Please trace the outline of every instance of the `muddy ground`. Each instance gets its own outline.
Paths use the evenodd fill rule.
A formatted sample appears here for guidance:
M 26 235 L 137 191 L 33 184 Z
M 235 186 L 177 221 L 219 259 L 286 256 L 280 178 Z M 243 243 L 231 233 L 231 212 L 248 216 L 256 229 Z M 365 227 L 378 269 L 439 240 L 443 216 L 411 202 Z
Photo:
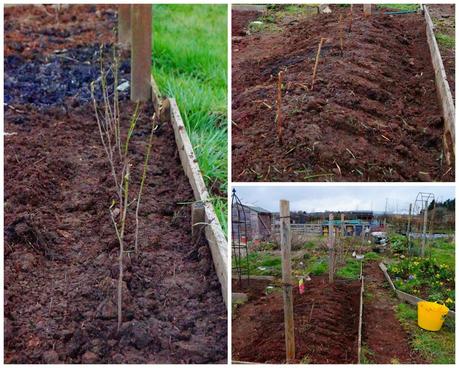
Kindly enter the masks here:
M 357 343 L 360 285 L 360 281 L 348 282 L 341 280 L 330 286 L 326 277 L 313 277 L 311 282 L 306 282 L 305 294 L 299 295 L 297 286 L 293 289 L 296 355 L 296 363 L 336 363 L 349 364 L 357 362 Z M 279 288 L 269 295 L 264 294 L 264 286 L 268 286 L 268 282 L 257 280 L 250 280 L 250 297 L 248 303 L 238 306 L 232 321 L 232 359 L 236 361 L 267 363 L 285 363 L 285 345 L 283 303 L 282 293 Z M 242 288 L 237 288 L 237 283 L 233 283 L 234 291 L 247 290 L 246 285 Z
M 118 245 L 108 210 L 113 197 L 114 186 L 98 133 L 92 106 L 86 93 L 75 95 L 75 91 L 85 91 L 98 67 L 93 64 L 100 46 L 93 41 L 110 42 L 99 29 L 113 29 L 116 14 L 107 7 L 71 6 L 57 24 L 51 22 L 51 7 L 5 8 L 5 204 L 4 315 L 5 363 L 198 363 L 225 362 L 227 351 L 227 315 L 208 246 L 203 239 L 194 244 L 191 240 L 189 203 L 193 201 L 193 192 L 180 164 L 171 125 L 161 123 L 155 133 L 140 213 L 140 254 L 129 252 L 125 257 L 123 292 L 123 321 L 120 333 L 116 331 L 116 292 Z M 131 140 L 132 184 L 134 191 L 138 185 L 153 113 L 151 105 L 143 105 L 138 126 Z M 120 96 L 123 121 L 128 122 L 135 108 L 127 99 L 129 90 Z M 128 221 L 126 238 L 129 250 L 132 246 L 134 223 Z M 48 92 L 54 99 L 52 103 L 41 96 Z M 76 29 L 80 29 L 84 37 L 73 36 Z M 14 42 L 22 43 L 25 49 L 17 50 Z M 130 72 L 127 68 L 123 73 L 128 78 Z M 56 60 L 58 54 L 66 56 Z
M 390 290 L 383 273 L 380 269 L 377 262 L 371 262 L 364 267 L 365 286 L 362 337 L 363 350 L 366 357 L 371 363 L 382 364 L 409 364 L 426 363 L 410 346 L 410 338 L 404 330 L 396 316 L 395 311 L 397 300 Z
M 233 155 L 232 174 L 235 181 L 454 181 L 454 168 L 446 166 L 442 149 L 443 122 L 436 94 L 433 70 L 425 33 L 425 24 L 421 15 L 415 14 L 400 16 L 379 15 L 365 18 L 358 8 L 353 12 L 351 29 L 349 33 L 349 10 L 334 8 L 333 14 L 318 15 L 286 25 L 280 31 L 267 31 L 233 38 L 232 101 L 232 149 Z M 279 143 L 276 133 L 276 94 L 277 76 L 280 70 L 285 71 L 282 93 L 283 143 Z M 310 90 L 313 69 L 320 37 L 328 38 L 321 52 L 314 89 Z M 340 49 L 340 30 L 343 26 L 343 55 Z M 236 25 L 240 12 L 233 10 Z M 340 27 L 339 20 L 341 14 L 344 18 Z

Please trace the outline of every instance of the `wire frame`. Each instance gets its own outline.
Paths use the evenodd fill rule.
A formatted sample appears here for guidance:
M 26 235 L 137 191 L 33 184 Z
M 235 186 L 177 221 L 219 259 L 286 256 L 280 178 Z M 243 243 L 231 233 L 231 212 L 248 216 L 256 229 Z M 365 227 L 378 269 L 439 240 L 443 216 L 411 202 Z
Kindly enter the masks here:
M 231 232 L 233 260 L 232 269 L 237 275 L 239 286 L 242 287 L 242 279 L 245 275 L 247 279 L 247 284 L 249 284 L 250 280 L 249 258 L 248 243 L 248 238 L 247 213 L 242 203 L 236 194 L 236 190 L 233 188 L 232 195 L 232 221 Z

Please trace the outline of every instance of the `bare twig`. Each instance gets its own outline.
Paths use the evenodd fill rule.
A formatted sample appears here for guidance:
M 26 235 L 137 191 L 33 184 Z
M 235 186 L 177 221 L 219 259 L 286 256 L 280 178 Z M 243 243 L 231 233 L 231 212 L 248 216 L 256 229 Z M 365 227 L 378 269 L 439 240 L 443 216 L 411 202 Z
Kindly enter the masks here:
M 277 126 L 277 133 L 280 145 L 281 143 L 282 145 L 282 88 L 283 76 L 284 72 L 283 71 L 279 71 L 278 75 L 277 92 L 277 114 L 276 118 Z
M 328 39 L 324 38 L 321 38 L 319 44 L 315 62 L 312 79 L 310 91 L 311 90 L 312 92 L 314 85 L 317 72 L 317 69 L 319 61 L 322 45 Z
M 339 26 L 340 38 L 340 42 L 341 58 L 343 55 L 344 50 L 343 45 L 343 29 L 344 31 L 343 22 L 343 18 L 341 13 L 339 20 Z
M 152 144 L 154 132 L 156 129 L 156 115 L 154 114 L 152 118 L 152 124 L 151 131 L 144 163 L 142 176 L 139 190 L 137 198 L 137 202 L 135 216 L 136 221 L 135 236 L 135 245 L 134 247 L 136 254 L 138 250 L 138 239 L 139 217 L 139 213 L 140 203 L 147 171 L 148 163 L 151 151 Z

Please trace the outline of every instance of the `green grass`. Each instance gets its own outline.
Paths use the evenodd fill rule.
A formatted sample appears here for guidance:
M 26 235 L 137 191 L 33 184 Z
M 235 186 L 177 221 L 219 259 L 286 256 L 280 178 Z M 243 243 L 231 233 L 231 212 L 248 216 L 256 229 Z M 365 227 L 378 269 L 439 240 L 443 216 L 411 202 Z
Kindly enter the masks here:
M 153 74 L 162 94 L 175 97 L 196 154 L 206 184 L 212 195 L 215 208 L 221 224 L 225 231 L 227 226 L 227 203 L 226 199 L 227 185 L 227 5 L 218 5 L 158 4 L 153 6 Z M 217 197 L 220 192 L 223 197 Z
M 348 259 L 346 262 L 345 266 L 337 270 L 336 275 L 339 277 L 345 278 L 347 279 L 356 280 L 360 277 L 360 273 L 361 261 L 360 261 L 353 259 Z
M 417 311 L 415 307 L 402 303 L 397 306 L 396 314 L 399 320 L 405 329 L 411 335 L 411 339 L 410 343 L 413 349 L 421 355 L 427 362 L 434 364 L 453 364 L 455 360 L 455 328 L 454 323 L 451 319 L 447 318 L 441 330 L 436 332 L 432 332 L 421 329 L 417 324 Z
M 441 33 L 436 33 L 435 36 L 437 41 L 439 45 L 444 47 L 453 49 L 455 46 L 455 38 L 456 37 Z
M 437 240 L 433 242 L 430 248 L 431 253 L 431 257 L 433 258 L 440 264 L 444 263 L 454 269 L 455 267 L 455 247 L 454 243 L 447 242 L 443 240 Z
M 384 8 L 391 9 L 399 11 L 411 11 L 418 10 L 419 8 L 419 4 L 379 4 L 378 3 L 377 8 Z
M 321 258 L 313 257 L 308 265 L 306 269 L 306 272 L 311 275 L 318 276 L 319 276 L 328 272 L 328 260 L 324 258 Z
M 270 253 L 255 252 L 249 254 L 249 269 L 250 275 L 276 276 L 281 276 L 282 272 L 281 260 L 280 256 L 271 255 Z M 244 257 L 243 261 L 243 268 L 246 264 L 246 260 Z M 235 264 L 233 258 L 233 265 Z

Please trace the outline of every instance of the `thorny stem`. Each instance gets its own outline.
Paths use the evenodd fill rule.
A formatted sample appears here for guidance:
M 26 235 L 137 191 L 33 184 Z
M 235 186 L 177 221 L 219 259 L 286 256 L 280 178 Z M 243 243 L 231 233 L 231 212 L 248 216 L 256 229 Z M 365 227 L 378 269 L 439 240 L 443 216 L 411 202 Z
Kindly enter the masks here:
M 137 201 L 135 217 L 136 221 L 135 236 L 135 245 L 134 249 L 136 254 L 138 251 L 138 239 L 139 217 L 139 211 L 142 193 L 147 171 L 148 163 L 151 151 L 152 144 L 154 132 L 156 129 L 155 119 L 156 121 L 156 115 L 154 114 L 152 118 L 152 124 L 151 131 L 148 144 L 144 163 L 142 176 L 139 190 L 137 198 Z

